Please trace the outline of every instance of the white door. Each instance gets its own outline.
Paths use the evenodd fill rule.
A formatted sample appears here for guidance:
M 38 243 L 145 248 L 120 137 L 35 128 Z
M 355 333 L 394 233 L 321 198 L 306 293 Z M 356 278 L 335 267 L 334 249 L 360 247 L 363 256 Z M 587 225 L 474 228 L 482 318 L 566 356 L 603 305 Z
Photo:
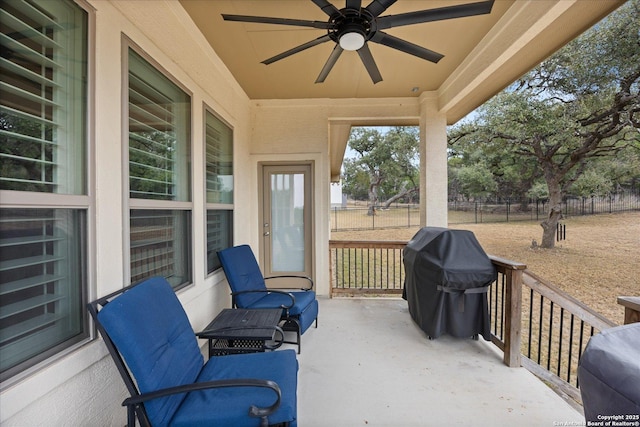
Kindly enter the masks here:
M 262 165 L 263 194 L 262 230 L 263 264 L 264 276 L 285 275 L 303 275 L 312 277 L 312 253 L 313 249 L 311 219 L 312 215 L 312 168 L 310 164 L 296 164 L 274 165 Z M 290 280 L 287 285 L 293 287 L 298 287 L 306 284 Z

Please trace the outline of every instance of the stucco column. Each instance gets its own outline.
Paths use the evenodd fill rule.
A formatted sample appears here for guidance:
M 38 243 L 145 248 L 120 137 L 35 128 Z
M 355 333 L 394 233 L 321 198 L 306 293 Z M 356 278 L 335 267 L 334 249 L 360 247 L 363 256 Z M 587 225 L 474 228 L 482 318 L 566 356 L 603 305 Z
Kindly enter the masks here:
M 447 199 L 448 197 L 447 154 L 446 116 L 438 110 L 438 98 L 436 92 L 424 92 L 420 98 L 420 223 L 422 227 L 429 226 L 448 227 Z

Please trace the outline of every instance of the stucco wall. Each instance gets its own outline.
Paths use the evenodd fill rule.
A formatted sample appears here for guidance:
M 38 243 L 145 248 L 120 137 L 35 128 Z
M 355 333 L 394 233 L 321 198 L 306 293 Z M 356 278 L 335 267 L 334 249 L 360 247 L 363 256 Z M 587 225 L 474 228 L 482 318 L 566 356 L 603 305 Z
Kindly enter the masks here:
M 252 101 L 251 114 L 252 129 L 250 150 L 252 159 L 256 164 L 256 171 L 258 162 L 279 161 L 315 161 L 314 211 L 315 273 L 317 291 L 319 295 L 329 295 L 330 280 L 329 271 L 330 205 L 329 135 L 331 123 L 335 121 L 340 123 L 392 125 L 398 120 L 413 118 L 418 122 L 420 107 L 417 98 L 390 98 L 370 100 L 344 99 L 278 100 L 266 100 Z

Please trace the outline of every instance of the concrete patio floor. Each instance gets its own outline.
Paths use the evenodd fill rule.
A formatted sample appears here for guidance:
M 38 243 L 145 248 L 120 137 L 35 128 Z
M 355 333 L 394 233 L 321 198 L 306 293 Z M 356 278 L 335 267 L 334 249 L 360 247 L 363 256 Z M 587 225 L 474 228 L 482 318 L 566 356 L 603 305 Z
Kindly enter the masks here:
M 503 364 L 499 350 L 492 344 L 483 340 L 460 339 L 446 336 L 430 341 L 411 319 L 406 301 L 399 299 L 320 299 L 319 327 L 309 329 L 302 337 L 302 352 L 299 356 L 298 415 L 300 427 L 329 426 L 446 426 L 450 425 L 479 426 L 537 426 L 584 425 L 584 417 L 526 369 L 508 367 Z

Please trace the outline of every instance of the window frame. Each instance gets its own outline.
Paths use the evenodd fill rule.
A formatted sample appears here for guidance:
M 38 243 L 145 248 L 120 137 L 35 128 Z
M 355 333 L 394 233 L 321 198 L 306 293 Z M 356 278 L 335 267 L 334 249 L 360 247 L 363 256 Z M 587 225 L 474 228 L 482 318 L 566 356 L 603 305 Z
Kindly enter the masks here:
M 77 8 L 84 16 L 84 55 L 86 62 L 84 70 L 84 99 L 78 103 L 79 107 L 74 110 L 83 116 L 82 135 L 84 170 L 83 182 L 79 184 L 82 189 L 78 194 L 53 193 L 13 190 L 0 190 L 0 208 L 5 209 L 75 210 L 82 214 L 81 227 L 79 239 L 84 239 L 80 255 L 80 281 L 79 298 L 82 302 L 80 311 L 81 319 L 81 328 L 80 333 L 55 345 L 38 355 L 29 358 L 8 370 L 2 375 L 1 388 L 9 387 L 38 372 L 56 361 L 60 360 L 92 340 L 95 336 L 95 330 L 84 306 L 95 294 L 96 255 L 95 192 L 96 163 L 95 158 L 95 59 L 96 21 L 95 10 L 86 0 L 70 0 L 65 2 Z
M 194 232 L 193 222 L 194 216 L 194 190 L 193 179 L 194 169 L 193 106 L 193 93 L 156 60 L 131 39 L 123 34 L 121 44 L 122 66 L 121 74 L 122 88 L 121 98 L 122 112 L 122 175 L 123 219 L 123 241 L 124 283 L 131 284 L 132 277 L 131 260 L 131 210 L 153 210 L 186 211 L 187 215 L 188 230 L 187 257 L 184 267 L 187 272 L 188 280 L 176 285 L 172 284 L 174 292 L 193 283 L 194 279 L 194 258 L 193 254 Z M 187 169 L 184 178 L 188 180 L 188 193 L 186 201 L 176 200 L 166 200 L 138 199 L 130 197 L 129 140 L 129 51 L 134 52 L 150 65 L 154 70 L 173 84 L 187 96 L 189 101 L 188 112 L 189 116 L 186 124 L 188 157 L 187 158 Z
M 234 245 L 235 237 L 234 229 L 235 211 L 235 133 L 234 127 L 225 120 L 210 107 L 205 103 L 203 106 L 203 144 L 202 153 L 203 183 L 204 215 L 203 219 L 205 232 L 204 247 L 205 260 L 204 265 L 205 273 L 205 277 L 209 277 L 221 269 L 221 267 L 214 268 L 210 270 L 208 258 L 208 250 L 209 244 L 208 237 L 209 233 L 208 220 L 208 215 L 210 211 L 223 211 L 230 212 L 230 226 L 229 235 L 230 245 Z M 232 203 L 226 203 L 208 202 L 207 173 L 207 150 L 208 146 L 207 141 L 207 117 L 209 114 L 219 121 L 230 130 L 231 134 L 232 162 L 232 173 L 234 185 L 232 195 Z

